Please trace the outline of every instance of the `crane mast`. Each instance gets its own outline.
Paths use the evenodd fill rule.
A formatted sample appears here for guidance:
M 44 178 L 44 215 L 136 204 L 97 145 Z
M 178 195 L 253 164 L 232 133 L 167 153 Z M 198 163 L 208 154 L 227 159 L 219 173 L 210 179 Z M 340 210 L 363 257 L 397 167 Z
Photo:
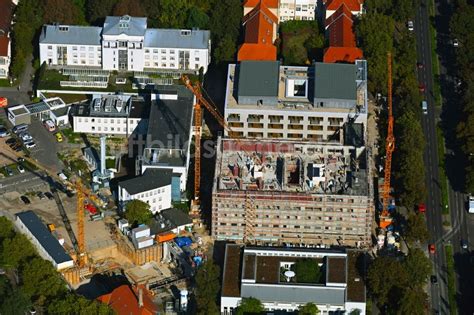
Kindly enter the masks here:
M 388 210 L 391 186 L 391 173 L 392 155 L 395 148 L 395 139 L 393 131 L 394 127 L 394 121 L 392 107 L 392 57 L 390 51 L 387 54 L 388 77 L 387 84 L 388 91 L 387 89 L 388 109 L 388 124 L 386 142 L 386 155 L 384 173 L 383 196 L 383 206 L 380 221 L 380 227 L 384 228 L 391 224 L 391 219 L 389 219 L 389 212 Z

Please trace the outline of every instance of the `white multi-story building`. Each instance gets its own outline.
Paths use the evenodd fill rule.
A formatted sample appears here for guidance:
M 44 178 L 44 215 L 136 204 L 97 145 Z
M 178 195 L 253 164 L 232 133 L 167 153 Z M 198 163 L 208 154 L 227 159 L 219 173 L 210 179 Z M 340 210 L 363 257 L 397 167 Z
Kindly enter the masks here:
M 352 251 L 300 248 L 257 247 L 243 247 L 233 244 L 227 244 L 225 254 L 220 308 L 221 315 L 232 315 L 244 298 L 252 297 L 261 301 L 266 311 L 278 311 L 295 312 L 300 307 L 308 303 L 314 303 L 318 308 L 320 314 L 366 314 L 366 293 L 365 286 L 362 276 L 358 270 L 358 260 L 363 259 L 363 253 L 358 251 Z M 296 265 L 301 261 L 312 262 L 315 269 L 319 269 L 320 279 L 305 279 L 297 273 Z
M 14 9 L 18 1 L 2 0 L 0 3 L 0 79 L 4 79 L 9 77 L 9 68 L 11 61 L 11 41 L 10 32 Z
M 210 32 L 206 30 L 147 29 L 147 18 L 130 17 L 126 15 L 121 17 L 111 16 L 107 17 L 103 27 L 96 27 L 65 25 L 44 25 L 39 39 L 40 61 L 52 66 L 92 67 L 98 69 L 113 71 L 152 71 L 161 70 L 188 71 L 197 72 L 201 67 L 205 73 L 211 59 L 211 47 Z
M 278 14 L 279 12 L 279 21 L 282 22 L 290 20 L 314 20 L 316 15 L 317 0 L 280 0 Z
M 73 124 L 73 131 L 77 133 L 86 133 L 99 135 L 122 136 L 130 136 L 140 124 L 147 125 L 143 120 L 148 120 L 149 105 L 143 100 L 122 95 L 105 95 L 94 99 L 89 103 L 85 103 L 74 106 L 72 114 Z
M 118 198 L 120 205 L 124 208 L 127 202 L 133 200 L 140 200 L 149 204 L 151 213 L 154 213 L 171 208 L 172 174 L 172 170 L 166 169 L 149 169 L 142 174 L 141 176 L 119 182 L 118 187 Z
M 224 116 L 236 137 L 255 138 L 294 139 L 309 140 L 317 142 L 333 142 L 359 146 L 365 143 L 365 133 L 367 121 L 367 95 L 366 64 L 365 60 L 357 60 L 355 64 L 336 64 L 316 63 L 310 67 L 303 67 L 281 66 L 278 61 L 243 61 L 238 65 L 229 65 L 228 72 Z
M 9 36 L 5 34 L 0 34 L 0 78 L 5 79 L 3 78 L 8 78 L 9 72 L 9 68 L 11 61 L 11 42 Z
M 243 4 L 243 9 L 244 16 L 248 14 L 255 6 L 259 5 L 259 3 L 271 11 L 274 15 L 278 17 L 279 22 L 283 22 L 291 20 L 314 20 L 316 16 L 317 5 L 318 1 L 316 0 L 246 0 Z

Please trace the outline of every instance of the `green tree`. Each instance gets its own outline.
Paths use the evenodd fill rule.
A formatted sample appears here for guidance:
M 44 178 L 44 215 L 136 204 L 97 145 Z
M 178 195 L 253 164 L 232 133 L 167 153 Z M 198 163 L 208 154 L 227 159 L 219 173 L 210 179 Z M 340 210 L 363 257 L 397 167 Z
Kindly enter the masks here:
M 29 258 L 33 257 L 36 253 L 33 247 L 27 238 L 22 234 L 16 234 L 10 239 L 4 239 L 2 245 L 1 260 L 0 264 L 9 267 L 14 268 L 18 268 L 22 262 L 29 260 Z
M 319 310 L 316 304 L 309 302 L 311 303 L 306 303 L 306 304 L 298 308 L 298 314 L 301 315 L 315 315 L 319 314 Z
M 188 10 L 189 8 L 187 0 L 160 0 L 158 4 L 160 12 L 158 16 L 159 27 L 168 28 L 185 28 L 188 17 Z
M 368 270 L 367 279 L 369 289 L 373 297 L 375 297 L 381 307 L 382 306 L 390 302 L 395 302 L 401 297 L 401 293 L 408 284 L 409 278 L 407 272 L 403 267 L 401 263 L 391 257 L 384 256 L 382 257 L 378 257 L 373 261 Z
M 149 204 L 140 200 L 132 200 L 127 203 L 125 207 L 125 217 L 131 225 L 149 224 L 153 216 L 152 211 L 151 213 Z
M 19 290 L 14 289 L 5 296 L 0 300 L 0 314 L 27 314 L 32 305 L 32 304 L 28 297 Z
M 219 278 L 220 274 L 220 271 L 218 266 L 214 264 L 212 260 L 207 260 L 197 271 L 195 279 L 196 281 L 196 287 L 195 296 L 197 304 L 198 313 L 203 315 L 208 314 L 212 315 L 220 313 L 216 304 L 217 295 L 219 291 L 220 287 L 220 282 Z
M 397 314 L 425 314 L 428 306 L 427 298 L 428 299 L 426 292 L 424 291 L 422 287 L 417 287 L 415 288 L 409 288 L 404 290 L 401 299 L 399 299 L 397 307 Z
M 425 222 L 424 215 L 420 213 L 416 214 L 412 213 L 408 216 L 407 225 L 405 233 L 405 237 L 408 242 L 412 243 L 418 241 L 422 243 L 426 242 L 429 238 L 429 233 Z
M 73 294 L 67 294 L 65 298 L 58 298 L 53 300 L 48 306 L 48 314 L 74 314 L 85 315 L 92 314 L 103 315 L 114 314 L 114 312 L 108 305 L 92 300 L 93 301 L 88 300 L 84 297 Z
M 189 9 L 188 16 L 186 24 L 187 28 L 198 28 L 203 29 L 207 28 L 207 26 L 209 22 L 209 16 L 201 9 L 193 6 Z
M 13 229 L 13 225 L 6 217 L 2 216 L 0 216 L 0 244 L 4 239 L 8 238 L 12 238 L 15 234 L 14 230 Z
M 233 61 L 235 58 L 236 53 L 237 49 L 234 39 L 229 35 L 222 38 L 220 42 L 218 42 L 217 46 L 214 50 L 214 53 L 215 63 L 219 64 L 220 63 Z
M 46 305 L 53 299 L 66 293 L 66 284 L 59 274 L 55 270 L 50 262 L 37 257 L 32 259 L 29 263 L 25 265 L 21 273 L 22 283 L 22 292 L 32 299 L 32 300 L 41 305 Z
M 103 21 L 104 21 L 106 16 L 111 15 L 114 7 L 118 0 L 88 0 L 86 4 L 86 12 L 88 21 L 92 24 L 98 25 L 102 26 Z
M 236 315 L 254 314 L 258 314 L 263 312 L 265 310 L 263 305 L 261 301 L 255 298 L 251 297 L 249 298 L 243 298 L 240 304 L 237 308 L 236 311 Z
M 134 0 L 119 0 L 117 4 L 114 6 L 113 13 L 114 15 L 119 16 L 128 15 L 136 17 L 141 17 L 145 16 L 145 13 L 141 5 L 141 2 Z
M 312 259 L 298 259 L 292 268 L 296 275 L 296 279 L 298 283 L 319 283 L 321 280 L 321 276 L 322 274 L 319 266 L 316 260 Z
M 76 24 L 81 22 L 81 16 L 84 21 L 84 17 L 79 8 L 75 5 L 73 1 L 69 0 L 42 0 L 44 4 L 42 4 L 45 9 L 43 19 L 44 23 L 51 23 L 72 24 Z
M 368 71 L 370 74 L 371 79 L 368 84 L 369 90 L 373 93 L 381 92 L 386 95 L 387 69 L 387 52 L 393 50 L 394 20 L 389 16 L 378 13 L 369 14 L 363 15 L 360 21 L 355 26 L 356 34 L 362 50 L 368 62 Z
M 408 274 L 410 287 L 422 286 L 426 282 L 428 278 L 431 273 L 432 267 L 431 260 L 426 256 L 422 250 L 417 248 L 410 250 L 408 255 L 405 259 L 402 264 Z

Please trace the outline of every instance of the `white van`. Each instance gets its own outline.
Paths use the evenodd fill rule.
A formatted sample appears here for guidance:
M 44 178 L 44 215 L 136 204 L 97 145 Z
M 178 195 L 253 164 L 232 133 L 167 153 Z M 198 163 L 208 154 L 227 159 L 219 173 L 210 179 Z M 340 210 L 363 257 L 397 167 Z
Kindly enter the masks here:
M 428 114 L 428 106 L 427 101 L 422 101 L 421 105 L 423 114 Z
M 50 132 L 54 132 L 56 129 L 56 127 L 52 120 L 48 119 L 49 120 L 45 120 L 43 123 L 46 129 Z
M 28 125 L 24 124 L 21 124 L 16 126 L 11 130 L 16 134 L 18 134 L 28 130 Z
M 473 196 L 469 196 L 468 205 L 468 212 L 470 213 L 474 213 L 474 198 Z

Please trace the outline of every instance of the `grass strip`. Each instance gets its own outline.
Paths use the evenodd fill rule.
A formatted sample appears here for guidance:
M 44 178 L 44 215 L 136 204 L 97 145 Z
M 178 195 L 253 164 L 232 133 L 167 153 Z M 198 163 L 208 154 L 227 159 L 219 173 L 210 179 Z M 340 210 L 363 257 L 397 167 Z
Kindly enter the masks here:
M 441 192 L 442 202 L 442 214 L 449 214 L 449 209 L 448 204 L 449 206 L 448 185 L 447 178 L 445 170 L 445 141 L 443 133 L 440 127 L 436 125 L 437 143 L 437 147 L 439 163 L 438 165 L 439 173 L 439 179 Z
M 451 245 L 446 245 L 445 248 L 446 257 L 447 271 L 448 296 L 450 310 L 450 314 L 453 315 L 457 314 L 456 293 L 456 281 L 455 276 L 454 263 L 453 250 Z
M 440 68 L 438 55 L 436 51 L 437 41 L 437 33 L 436 29 L 434 25 L 435 15 L 435 7 L 434 0 L 431 0 L 430 3 L 429 12 L 431 43 L 431 47 L 433 79 L 434 83 L 433 87 L 434 91 L 433 92 L 436 106 L 441 106 L 442 102 L 441 101 L 442 97 L 441 97 L 440 74 Z

